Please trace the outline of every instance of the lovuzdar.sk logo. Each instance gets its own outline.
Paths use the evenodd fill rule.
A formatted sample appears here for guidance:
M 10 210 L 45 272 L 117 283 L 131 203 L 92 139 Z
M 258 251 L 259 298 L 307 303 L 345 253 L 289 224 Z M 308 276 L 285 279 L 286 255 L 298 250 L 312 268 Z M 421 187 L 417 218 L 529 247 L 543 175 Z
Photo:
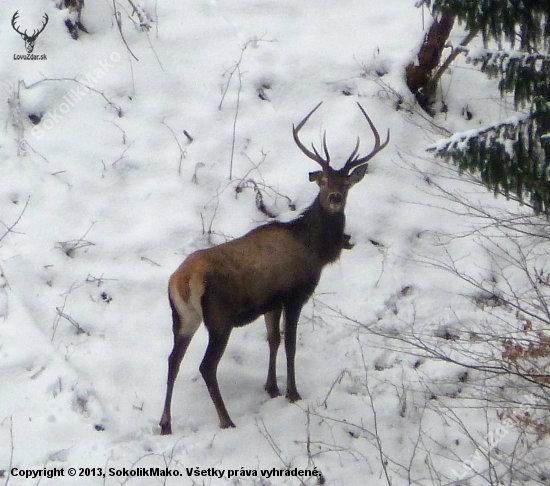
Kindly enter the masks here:
M 17 60 L 23 59 L 24 60 L 46 60 L 46 54 L 39 55 L 33 54 L 35 43 L 38 36 L 42 33 L 45 28 L 47 24 L 49 19 L 47 14 L 45 13 L 43 17 L 43 21 L 42 26 L 38 29 L 33 30 L 32 34 L 29 34 L 26 29 L 23 33 L 20 29 L 16 24 L 20 12 L 16 11 L 13 16 L 11 22 L 12 27 L 17 33 L 21 35 L 25 43 L 26 55 L 18 55 L 14 54 L 14 59 Z

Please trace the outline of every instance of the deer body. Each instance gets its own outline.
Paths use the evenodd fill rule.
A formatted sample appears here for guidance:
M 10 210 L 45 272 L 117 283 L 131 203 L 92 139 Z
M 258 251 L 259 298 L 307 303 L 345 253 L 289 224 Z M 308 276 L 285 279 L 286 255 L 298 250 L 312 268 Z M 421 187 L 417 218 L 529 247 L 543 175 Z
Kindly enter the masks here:
M 170 279 L 170 296 L 176 307 L 186 301 L 180 297 L 186 295 L 196 313 L 203 316 L 203 296 L 206 289 L 221 299 L 227 319 L 236 327 L 247 324 L 269 311 L 279 307 L 288 297 L 303 294 L 309 297 L 318 283 L 322 267 L 337 258 L 341 252 L 344 218 L 321 217 L 315 227 L 311 227 L 312 213 L 321 212 L 317 203 L 312 206 L 297 220 L 287 223 L 273 223 L 260 227 L 237 239 L 210 249 L 200 250 L 189 256 Z M 333 238 L 327 241 L 323 238 L 330 227 Z M 197 282 L 192 282 L 194 275 L 201 275 Z
M 200 370 L 216 409 L 222 428 L 234 426 L 224 405 L 217 382 L 217 368 L 233 328 L 246 325 L 264 314 L 267 328 L 270 353 L 268 373 L 265 388 L 272 398 L 279 395 L 276 377 L 276 357 L 281 338 L 279 324 L 281 314 L 285 315 L 285 347 L 287 359 L 287 398 L 292 401 L 301 399 L 296 387 L 294 368 L 297 323 L 302 308 L 317 287 L 323 267 L 337 260 L 343 248 L 347 247 L 349 237 L 344 233 L 345 221 L 344 209 L 348 189 L 366 174 L 366 161 L 387 144 L 389 139 L 380 147 L 378 133 L 374 130 L 378 148 L 362 160 L 356 157 L 358 145 L 343 169 L 335 171 L 328 164 L 328 151 L 324 145 L 327 160 L 305 149 L 306 154 L 322 165 L 323 171 L 311 173 L 309 179 L 319 184 L 320 192 L 314 202 L 296 219 L 287 223 L 273 222 L 255 229 L 239 238 L 212 248 L 196 251 L 188 257 L 169 279 L 169 297 L 173 318 L 174 347 L 168 361 L 169 367 L 165 405 L 160 423 L 162 435 L 171 433 L 171 419 L 170 410 L 173 387 L 181 361 L 194 334 L 203 320 L 209 334 L 209 343 Z M 294 129 L 295 141 L 299 130 L 319 105 Z

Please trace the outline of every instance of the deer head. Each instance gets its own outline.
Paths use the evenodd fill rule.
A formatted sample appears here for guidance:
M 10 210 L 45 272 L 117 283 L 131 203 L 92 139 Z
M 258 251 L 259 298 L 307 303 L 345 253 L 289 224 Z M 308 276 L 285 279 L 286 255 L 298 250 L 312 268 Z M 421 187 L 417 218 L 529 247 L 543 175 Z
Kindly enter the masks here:
M 25 42 L 25 47 L 28 54 L 33 52 L 35 42 L 38 36 L 44 29 L 47 24 L 49 19 L 47 14 L 44 14 L 44 21 L 42 26 L 39 30 L 35 30 L 32 35 L 28 35 L 26 29 L 24 33 L 18 29 L 15 23 L 18 17 L 18 11 L 16 11 L 12 18 L 11 24 L 14 30 L 21 35 Z
M 312 144 L 313 152 L 306 148 L 299 138 L 298 133 L 312 115 L 320 107 L 321 101 L 297 126 L 293 126 L 293 136 L 297 145 L 305 155 L 319 164 L 322 170 L 309 173 L 309 180 L 318 184 L 320 188 L 319 200 L 322 207 L 330 213 L 338 213 L 344 211 L 348 192 L 351 187 L 362 180 L 367 171 L 369 161 L 388 144 L 390 137 L 389 129 L 384 143 L 380 144 L 380 137 L 373 123 L 361 105 L 357 103 L 368 123 L 373 133 L 375 141 L 374 147 L 368 155 L 360 157 L 358 153 L 360 142 L 359 136 L 353 151 L 342 168 L 337 171 L 330 166 L 330 157 L 326 142 L 326 130 L 323 135 L 323 146 L 324 158 Z

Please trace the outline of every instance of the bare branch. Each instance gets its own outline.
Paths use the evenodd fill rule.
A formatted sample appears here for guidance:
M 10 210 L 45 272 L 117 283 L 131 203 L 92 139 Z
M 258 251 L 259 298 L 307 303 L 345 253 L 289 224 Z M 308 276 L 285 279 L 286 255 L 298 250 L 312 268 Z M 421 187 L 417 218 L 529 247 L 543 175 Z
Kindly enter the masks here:
M 186 152 L 182 147 L 178 139 L 176 134 L 172 128 L 166 124 L 164 120 L 160 122 L 169 129 L 173 136 L 178 146 L 180 154 L 179 157 L 178 171 L 178 175 L 181 175 L 181 170 L 182 162 L 186 157 Z
M 29 204 L 31 196 L 29 195 L 23 208 L 19 215 L 13 223 L 9 226 L 8 226 L 4 223 L 0 221 L 6 228 L 6 232 L 1 236 L 0 237 L 0 243 L 10 232 L 16 233 L 14 230 L 15 226 L 19 223 Z
M 128 51 L 132 56 L 135 60 L 139 62 L 139 60 L 132 51 L 129 46 L 126 40 L 122 31 L 122 26 L 121 15 L 119 11 L 117 10 L 116 5 L 116 0 L 113 0 L 113 5 L 115 20 L 121 37 Z

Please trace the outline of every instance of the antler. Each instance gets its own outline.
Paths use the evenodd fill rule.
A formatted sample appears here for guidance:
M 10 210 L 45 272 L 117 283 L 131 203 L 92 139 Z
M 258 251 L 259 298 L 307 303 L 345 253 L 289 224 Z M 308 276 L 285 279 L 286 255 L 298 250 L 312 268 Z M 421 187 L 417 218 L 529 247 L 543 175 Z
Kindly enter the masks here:
M 18 11 L 16 11 L 13 16 L 12 19 L 11 24 L 14 30 L 18 33 L 23 36 L 26 35 L 26 30 L 24 34 L 20 31 L 18 29 L 15 24 L 16 21 L 18 17 Z
M 39 30 L 35 30 L 33 34 L 29 36 L 26 29 L 24 33 L 19 30 L 15 24 L 15 23 L 18 18 L 18 11 L 16 11 L 13 16 L 12 19 L 11 24 L 14 30 L 21 35 L 29 39 L 33 39 L 35 38 L 43 31 L 49 20 L 49 18 L 47 14 L 45 12 L 44 17 L 45 21 L 44 21 L 43 25 Z
M 375 145 L 372 151 L 364 157 L 358 158 L 358 152 L 360 141 L 358 137 L 356 145 L 352 153 L 346 162 L 343 170 L 349 173 L 353 169 L 368 162 L 372 158 L 379 152 L 386 147 L 390 138 L 390 130 L 388 129 L 386 141 L 382 144 L 380 144 L 380 136 L 375 126 L 359 102 L 358 105 L 366 119 L 373 133 L 375 140 Z
M 293 125 L 293 135 L 295 142 L 300 149 L 306 156 L 320 164 L 325 171 L 329 166 L 330 158 L 328 150 L 326 143 L 326 131 L 324 132 L 323 139 L 323 148 L 326 158 L 325 159 L 320 155 L 312 144 L 313 152 L 306 148 L 300 140 L 299 141 L 298 133 L 300 130 L 306 123 L 311 116 L 320 106 L 323 103 L 321 102 L 296 126 Z
M 44 29 L 48 22 L 49 18 L 47 14 L 45 13 L 44 15 L 45 21 L 40 29 L 34 32 L 32 36 L 28 36 L 31 38 L 36 38 Z

